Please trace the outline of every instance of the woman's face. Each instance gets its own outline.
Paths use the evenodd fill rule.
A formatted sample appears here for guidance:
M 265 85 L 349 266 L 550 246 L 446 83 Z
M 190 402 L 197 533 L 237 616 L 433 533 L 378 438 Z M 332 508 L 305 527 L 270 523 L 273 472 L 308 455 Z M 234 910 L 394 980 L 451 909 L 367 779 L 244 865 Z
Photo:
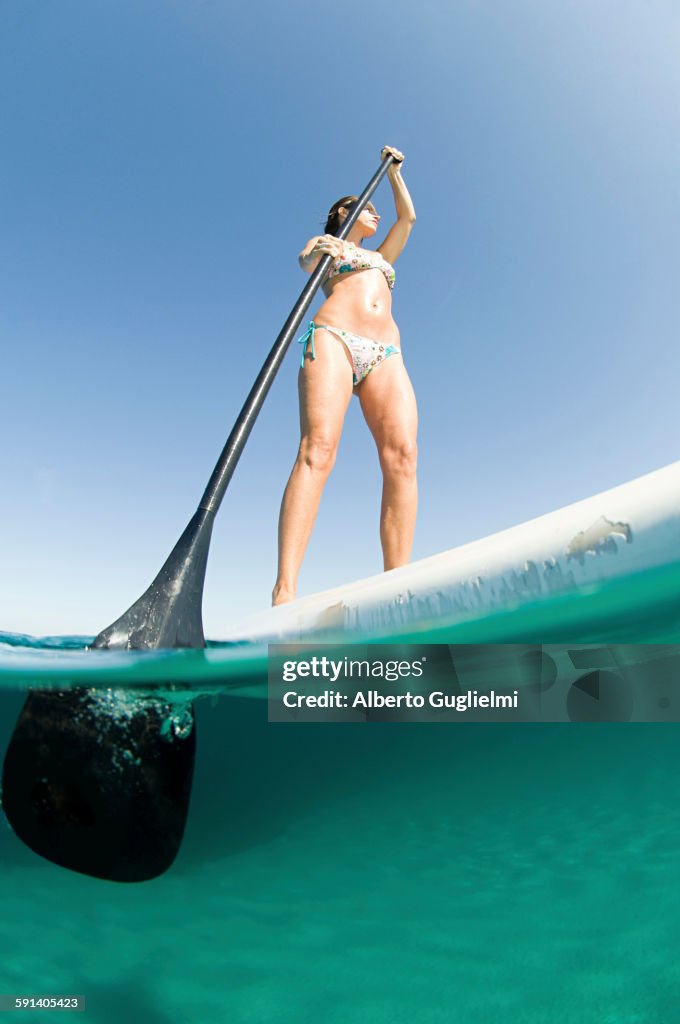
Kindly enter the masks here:
M 374 235 L 377 229 L 380 217 L 372 203 L 368 203 L 364 208 L 354 224 L 362 227 L 362 237 L 368 237 Z M 341 224 L 347 215 L 346 207 L 341 207 L 339 213 Z

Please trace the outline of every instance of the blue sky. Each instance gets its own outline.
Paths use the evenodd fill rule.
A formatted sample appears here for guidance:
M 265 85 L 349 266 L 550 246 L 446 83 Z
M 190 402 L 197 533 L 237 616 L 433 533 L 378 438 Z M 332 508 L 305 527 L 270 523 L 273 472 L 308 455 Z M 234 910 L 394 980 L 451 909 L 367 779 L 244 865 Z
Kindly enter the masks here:
M 532 518 L 665 465 L 677 458 L 678 324 L 679 11 L 672 2 L 508 2 L 288 4 L 176 0 L 5 0 L 0 6 L 0 106 L 4 155 L 0 167 L 0 243 L 3 471 L 0 629 L 37 633 L 93 633 L 110 623 L 146 588 L 189 519 L 249 388 L 305 281 L 295 257 L 336 197 L 361 189 L 378 165 L 382 144 L 399 146 L 419 219 L 397 267 L 394 313 L 419 404 L 420 506 L 413 558 L 424 557 Z M 292 348 L 271 391 L 225 498 L 214 533 L 203 607 L 208 636 L 268 604 L 275 574 L 277 512 L 298 444 L 297 345 Z M 378 525 L 380 478 L 373 443 L 354 400 L 300 578 L 303 595 L 381 571 Z M 385 230 L 394 208 L 386 180 L 374 197 Z

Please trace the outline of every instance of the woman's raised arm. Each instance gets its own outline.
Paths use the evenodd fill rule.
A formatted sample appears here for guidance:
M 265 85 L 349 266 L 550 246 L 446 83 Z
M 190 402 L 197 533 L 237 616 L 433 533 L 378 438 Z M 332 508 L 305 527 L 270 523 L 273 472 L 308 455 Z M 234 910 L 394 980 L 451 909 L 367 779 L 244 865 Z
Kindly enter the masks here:
M 386 172 L 393 190 L 397 220 L 391 228 L 385 239 L 377 249 L 389 263 L 393 264 L 401 253 L 407 241 L 416 218 L 414 205 L 405 183 L 401 174 L 401 168 L 403 161 L 403 154 L 392 147 L 385 146 L 380 154 L 383 159 L 386 152 L 391 152 L 399 159 L 399 163 L 392 163 Z

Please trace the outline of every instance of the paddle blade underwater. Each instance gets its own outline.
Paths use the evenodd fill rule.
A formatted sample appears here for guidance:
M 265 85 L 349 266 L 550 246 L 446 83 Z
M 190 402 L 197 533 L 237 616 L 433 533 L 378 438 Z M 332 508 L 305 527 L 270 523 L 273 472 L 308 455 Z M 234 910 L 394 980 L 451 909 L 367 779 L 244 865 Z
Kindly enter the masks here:
M 173 863 L 183 836 L 190 797 L 196 744 L 193 715 L 171 715 L 159 704 L 134 708 L 139 702 L 133 691 L 95 691 L 76 690 L 56 693 L 36 691 L 27 700 L 6 752 L 3 773 L 3 809 L 17 836 L 38 854 L 58 865 L 102 879 L 124 882 L 146 881 L 162 873 Z
M 146 881 L 164 872 L 173 863 L 181 845 L 189 806 L 196 748 L 196 730 L 192 703 L 173 709 L 164 701 L 123 689 L 96 690 L 78 689 L 66 691 L 32 691 L 26 700 L 6 753 L 3 771 L 3 809 L 16 835 L 38 854 L 63 867 L 110 881 Z M 204 647 L 201 601 L 214 515 L 200 509 L 193 517 L 149 589 L 123 615 L 94 639 L 93 649 L 142 649 Z

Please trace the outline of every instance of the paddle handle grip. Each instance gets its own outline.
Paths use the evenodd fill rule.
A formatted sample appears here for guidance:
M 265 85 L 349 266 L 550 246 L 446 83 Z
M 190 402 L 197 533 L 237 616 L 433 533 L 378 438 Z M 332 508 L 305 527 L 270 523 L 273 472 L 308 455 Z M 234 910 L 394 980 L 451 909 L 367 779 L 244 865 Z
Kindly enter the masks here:
M 296 333 L 329 266 L 332 258 L 331 254 L 325 254 L 310 277 L 276 339 L 252 387 L 221 453 L 199 505 L 199 510 L 216 513 L 259 413 L 289 346 Z M 346 237 L 392 163 L 397 162 L 392 154 L 388 153 L 356 202 L 337 235 L 341 240 Z

